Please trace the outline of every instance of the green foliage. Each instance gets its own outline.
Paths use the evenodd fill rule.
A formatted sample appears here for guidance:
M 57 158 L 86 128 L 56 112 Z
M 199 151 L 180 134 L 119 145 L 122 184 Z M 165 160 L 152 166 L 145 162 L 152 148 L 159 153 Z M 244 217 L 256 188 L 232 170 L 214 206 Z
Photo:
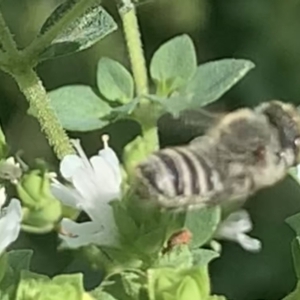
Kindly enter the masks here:
M 157 94 L 161 96 L 167 96 L 187 83 L 194 74 L 196 70 L 196 65 L 197 63 L 195 49 L 192 40 L 187 35 L 183 35 L 174 38 L 164 44 L 155 52 L 150 65 L 150 74 L 157 87 Z
M 185 223 L 185 227 L 190 230 L 192 234 L 192 238 L 191 247 L 193 248 L 197 248 L 202 246 L 209 241 L 212 237 L 220 221 L 221 217 L 221 211 L 219 206 L 212 206 L 214 207 L 205 208 L 198 210 L 192 210 L 187 212 Z
M 8 299 L 10 299 L 9 297 L 14 295 L 17 286 L 20 280 L 21 272 L 25 270 L 29 270 L 30 263 L 33 252 L 32 250 L 13 250 L 9 252 L 4 254 L 3 254 L 1 259 L 0 266 L 2 273 L 2 278 L 0 282 L 0 294 L 7 295 Z
M 104 116 L 112 112 L 110 106 L 94 93 L 90 87 L 82 85 L 75 85 L 73 86 L 67 86 L 59 88 L 49 93 L 52 106 L 57 113 L 60 120 L 64 128 L 68 130 L 81 131 L 88 131 L 100 128 L 108 124 L 108 122 L 101 119 Z
M 296 289 L 290 294 L 283 299 L 284 300 L 296 300 L 300 299 L 300 280 L 297 284 Z
M 192 249 L 193 263 L 193 265 L 198 266 L 204 266 L 209 264 L 213 259 L 218 258 L 220 254 L 212 250 L 205 249 L 201 249 L 201 248 L 199 249 Z
M 147 273 L 148 273 L 149 288 L 149 296 L 150 300 L 169 300 L 173 299 L 178 300 L 182 300 L 195 299 L 204 300 L 208 299 L 210 292 L 210 287 L 209 278 L 206 267 L 194 267 L 196 268 L 180 269 L 167 268 L 153 269 L 149 269 Z
M 2 130 L 2 128 L 0 128 L 0 160 L 1 160 L 7 157 L 8 151 L 8 145 L 7 145 L 5 136 Z
M 292 245 L 292 251 L 294 263 L 295 270 L 298 280 L 300 280 L 300 237 L 298 236 L 293 240 Z
M 93 298 L 97 300 L 118 300 L 110 294 L 106 292 L 103 291 L 102 288 L 100 289 L 96 289 L 94 290 L 90 293 Z
M 180 94 L 194 95 L 192 96 L 199 98 L 198 105 L 204 106 L 217 100 L 226 92 L 240 80 L 255 66 L 251 61 L 242 59 L 222 59 L 220 60 L 213 61 L 199 65 L 194 75 L 188 83 L 181 89 Z
M 300 213 L 298 213 L 294 215 L 287 218 L 286 221 L 296 233 L 298 237 L 299 235 L 300 237 Z
M 75 20 L 67 27 L 54 39 L 49 47 L 42 53 L 40 55 L 39 59 L 44 60 L 66 55 L 87 49 L 109 34 L 117 29 L 117 25 L 109 14 L 98 4 L 87 9 L 85 13 Z M 65 14 L 69 10 L 76 4 L 76 1 L 68 1 L 57 7 L 57 8 L 48 18 L 40 30 L 40 35 L 44 34 L 52 28 Z
M 297 278 L 298 282 L 296 288 L 293 292 L 283 299 L 284 300 L 298 300 L 300 296 L 300 215 L 299 213 L 295 215 L 290 217 L 286 220 L 289 225 L 293 228 L 296 233 L 296 237 L 292 242 L 292 250 L 294 265 L 295 271 Z
M 160 47 L 153 56 L 150 67 L 150 73 L 157 87 L 156 94 L 145 95 L 141 98 L 136 98 L 134 94 L 134 85 L 132 76 L 121 64 L 108 58 L 101 58 L 98 64 L 97 79 L 99 91 L 110 103 L 108 104 L 93 93 L 88 87 L 68 86 L 50 92 L 50 97 L 52 101 L 52 106 L 55 110 L 64 128 L 79 131 L 88 131 L 101 128 L 109 123 L 126 118 L 132 118 L 141 124 L 147 124 L 148 128 L 155 128 L 158 118 L 165 112 L 169 112 L 176 116 L 183 110 L 199 108 L 215 101 L 242 78 L 254 65 L 251 61 L 240 59 L 225 59 L 204 64 L 197 67 L 196 60 L 196 55 L 192 40 L 185 34 L 172 39 Z M 131 159 L 140 160 L 148 154 L 147 148 L 154 148 L 144 144 L 144 139 L 139 137 L 130 145 L 131 149 L 128 152 L 129 144 L 125 150 L 126 157 L 131 156 L 129 160 L 125 159 L 126 163 Z
M 126 103 L 130 102 L 133 98 L 134 94 L 134 84 L 133 79 L 130 73 L 119 63 L 115 61 L 108 58 L 101 58 L 98 64 L 97 79 L 98 87 L 103 96 L 107 99 L 111 101 L 118 101 L 122 103 Z
M 28 271 L 21 271 L 21 277 L 20 282 L 18 286 L 16 296 L 16 300 L 45 300 L 49 299 L 49 294 L 52 300 L 59 299 L 74 300 L 82 300 L 84 292 L 82 281 L 82 274 L 63 275 L 55 276 L 52 280 L 46 276 L 39 275 Z
M 221 220 L 221 208 L 217 206 L 181 213 L 162 211 L 153 205 L 138 205 L 139 200 L 130 190 L 121 201 L 112 202 L 113 213 L 120 237 L 120 248 L 99 247 L 91 244 L 83 250 L 93 267 L 104 269 L 105 277 L 102 283 L 90 295 L 85 292 L 82 281 L 82 274 L 60 275 L 53 278 L 29 272 L 29 264 L 32 252 L 20 251 L 5 253 L 0 257 L 0 298 L 7 300 L 44 300 L 48 299 L 83 300 L 93 299 L 108 300 L 120 299 L 129 300 L 225 300 L 222 296 L 211 295 L 210 281 L 208 271 L 208 264 L 220 255 L 215 251 L 201 247 L 209 245 Z M 22 90 L 36 111 L 31 108 L 30 113 L 39 118 L 43 128 L 52 108 L 56 113 L 50 119 L 50 132 L 57 117 L 65 129 L 72 131 L 87 131 L 96 130 L 124 118 L 131 118 L 141 125 L 141 134 L 125 146 L 123 158 L 123 164 L 130 178 L 135 166 L 158 147 L 157 120 L 163 113 L 168 112 L 176 116 L 183 110 L 198 108 L 216 101 L 242 78 L 255 66 L 251 61 L 240 59 L 225 59 L 208 62 L 197 67 L 196 51 L 192 39 L 186 35 L 180 35 L 166 42 L 153 54 L 149 72 L 155 86 L 155 94 L 143 95 L 136 95 L 135 90 L 141 90 L 135 71 L 133 77 L 129 71 L 119 63 L 109 58 L 101 58 L 98 63 L 97 78 L 98 91 L 94 92 L 89 86 L 79 85 L 61 87 L 48 94 L 51 105 L 45 114 L 41 114 L 42 104 L 48 103 L 47 95 L 37 76 L 32 82 L 25 81 L 24 87 L 18 82 Z M 15 75 L 12 68 L 6 68 L 15 78 L 21 73 L 25 80 L 35 62 L 69 54 L 86 49 L 116 29 L 116 24 L 111 17 L 98 3 L 85 11 L 57 34 L 59 30 L 58 25 L 81 1 L 69 0 L 60 5 L 50 16 L 42 27 L 36 43 L 41 45 L 35 49 L 37 53 L 24 50 L 16 60 L 19 64 Z M 30 170 L 15 185 L 23 207 L 23 229 L 36 233 L 46 233 L 56 228 L 62 217 L 62 208 L 60 202 L 51 195 L 49 176 L 39 170 Z M 292 245 L 296 271 L 299 281 L 300 273 L 300 250 L 299 235 Z M 184 228 L 192 233 L 192 240 L 172 243 L 172 237 Z M 6 144 L 2 132 L 0 132 L 0 160 L 3 155 Z M 299 234 L 300 222 L 297 216 L 289 220 Z M 135 21 L 134 11 L 128 0 L 127 9 Z M 286 299 L 296 299 L 299 287 Z M 122 11 L 121 19 L 126 21 L 128 11 Z M 5 49 L 7 53 L 14 52 L 19 53 L 17 47 L 12 47 L 12 51 Z M 134 56 L 131 52 L 132 69 L 135 70 Z M 38 57 L 26 56 L 29 52 L 40 56 Z M 67 143 L 69 139 L 62 134 L 62 138 Z

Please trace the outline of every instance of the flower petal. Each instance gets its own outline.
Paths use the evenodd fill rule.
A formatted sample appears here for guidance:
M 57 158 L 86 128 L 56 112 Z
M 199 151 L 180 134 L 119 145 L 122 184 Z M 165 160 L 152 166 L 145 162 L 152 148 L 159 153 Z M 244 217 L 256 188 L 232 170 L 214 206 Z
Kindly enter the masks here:
M 122 177 L 119 160 L 117 156 L 113 150 L 109 147 L 106 147 L 106 148 L 99 151 L 99 156 L 103 157 L 111 167 L 114 170 L 116 178 L 118 182 L 118 184 L 121 184 Z
M 232 213 L 223 221 L 221 223 L 217 231 L 217 236 L 220 238 L 228 239 L 232 238 L 236 238 L 237 234 L 244 232 L 249 232 L 252 228 L 252 223 L 249 215 L 247 211 L 245 210 L 239 210 L 237 211 Z
M 261 241 L 257 239 L 251 237 L 245 234 L 241 234 L 237 236 L 237 241 L 241 246 L 244 249 L 251 252 L 258 252 L 261 250 L 262 246 Z
M 51 191 L 55 198 L 56 198 L 61 201 L 64 205 L 67 205 L 73 207 L 73 208 L 82 209 L 81 204 L 81 196 L 78 192 L 78 191 L 71 187 L 68 187 L 55 180 L 51 185 Z
M 1 187 L 0 190 L 0 210 L 5 203 L 6 201 L 6 192 L 4 187 Z
M 231 241 L 239 243 L 244 250 L 255 252 L 261 250 L 261 242 L 257 239 L 252 238 L 244 233 L 251 231 L 252 227 L 252 223 L 249 215 L 246 210 L 240 210 L 235 212 L 234 212 L 227 217 L 224 221 L 222 221 L 217 230 L 214 237 L 218 239 L 222 239 Z
M 2 253 L 10 244 L 16 240 L 19 234 L 21 226 L 22 216 L 22 210 L 21 206 L 20 201 L 16 199 L 12 199 L 7 207 L 4 215 L 0 219 L 0 253 Z
M 66 180 L 71 181 L 71 178 L 78 168 L 83 167 L 83 163 L 81 159 L 78 155 L 72 154 L 74 155 L 66 155 L 62 160 L 60 164 L 60 172 L 61 174 Z
M 113 167 L 104 158 L 100 156 L 93 156 L 90 160 L 92 166 L 95 174 L 94 181 L 98 183 L 96 184 L 102 183 L 103 185 L 102 189 L 103 191 L 112 192 L 119 192 L 120 188 L 121 180 L 121 174 L 117 174 L 117 173 Z
M 106 211 L 110 211 L 111 209 L 108 202 L 115 198 L 119 197 L 119 192 L 113 190 L 113 188 L 110 190 L 109 184 L 105 181 L 101 181 L 97 182 L 93 176 L 92 178 L 82 170 L 78 172 L 73 176 L 73 184 L 77 191 L 80 193 L 81 197 L 80 201 L 82 209 L 86 211 L 92 220 L 97 220 L 103 216 Z
M 70 234 L 72 236 L 63 235 L 59 235 L 62 240 L 61 248 L 73 248 L 73 249 L 92 244 L 95 244 L 103 246 L 119 246 L 119 240 L 117 235 L 117 231 L 112 232 L 111 228 L 105 227 L 96 222 L 92 222 L 76 223 L 71 220 L 67 219 L 63 219 L 61 223 L 62 229 L 65 232 Z

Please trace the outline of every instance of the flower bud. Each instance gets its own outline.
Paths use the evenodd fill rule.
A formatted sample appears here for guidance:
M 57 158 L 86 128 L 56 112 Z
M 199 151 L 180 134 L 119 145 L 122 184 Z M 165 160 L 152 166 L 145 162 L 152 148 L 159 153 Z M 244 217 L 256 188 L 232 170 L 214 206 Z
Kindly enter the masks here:
M 210 291 L 210 284 L 207 269 L 206 267 L 196 267 L 198 268 L 193 268 L 181 270 L 169 268 L 153 269 L 149 271 L 149 287 L 150 291 L 149 292 L 156 296 L 153 298 L 156 300 L 167 300 L 171 299 L 182 300 L 205 300 L 209 297 Z
M 46 172 L 42 172 L 39 170 L 33 170 L 23 176 L 16 184 L 17 193 L 23 205 L 23 229 L 31 232 L 42 233 L 51 231 L 61 218 L 62 212 L 61 203 L 51 194 L 50 187 L 50 179 Z
M 82 297 L 82 300 L 96 300 L 88 293 L 84 293 Z

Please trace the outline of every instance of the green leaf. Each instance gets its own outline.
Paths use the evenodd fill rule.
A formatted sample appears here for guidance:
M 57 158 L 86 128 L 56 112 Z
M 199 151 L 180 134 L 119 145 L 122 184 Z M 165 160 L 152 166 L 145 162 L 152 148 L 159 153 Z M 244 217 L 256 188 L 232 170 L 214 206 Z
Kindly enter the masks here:
M 100 119 L 111 112 L 110 106 L 96 95 L 89 86 L 79 85 L 72 85 L 59 88 L 49 93 L 51 104 L 64 128 L 71 131 L 89 131 L 98 129 L 105 126 L 109 123 Z
M 197 63 L 195 49 L 193 43 L 190 37 L 186 35 L 182 35 L 172 39 L 161 46 L 155 53 L 151 61 L 150 68 L 150 73 L 157 86 L 158 94 L 166 96 L 167 95 L 181 87 L 188 82 L 189 79 L 193 76 L 196 69 Z
M 133 300 L 139 300 L 139 297 L 142 286 L 141 278 L 136 273 L 130 272 L 123 272 L 121 275 L 121 279 L 125 293 Z
M 220 221 L 221 215 L 221 211 L 219 206 L 214 206 L 196 210 L 192 210 L 188 211 L 186 217 L 185 226 L 192 234 L 192 240 L 190 244 L 191 248 L 197 248 L 203 245 L 211 239 Z
M 298 213 L 294 215 L 290 217 L 289 217 L 285 220 L 296 233 L 298 237 L 299 235 L 300 237 L 300 213 Z
M 159 227 L 145 234 L 138 237 L 134 243 L 134 246 L 139 249 L 144 253 L 149 254 L 158 254 L 158 253 L 162 248 L 166 238 L 166 229 L 163 227 Z
M 96 4 L 85 11 L 83 15 L 82 15 L 74 21 L 67 27 L 56 37 L 48 48 L 44 52 L 40 54 L 40 60 L 44 60 L 60 56 L 62 56 L 87 49 L 112 32 L 117 29 L 117 25 L 109 14 L 98 4 Z M 70 0 L 60 5 L 52 14 L 51 14 L 42 27 L 40 33 L 42 35 L 49 30 L 71 9 L 77 4 L 77 1 Z
M 225 300 L 227 299 L 223 296 L 215 295 L 211 296 L 206 300 Z
M 214 251 L 206 249 L 193 249 L 192 251 L 193 261 L 193 265 L 196 266 L 205 266 L 209 264 L 212 260 L 220 256 L 220 254 Z
M 6 271 L 8 267 L 8 259 L 7 255 L 8 256 L 6 252 L 5 252 L 0 255 L 0 285 L 1 287 L 1 282 L 3 279 L 5 275 Z
M 33 251 L 28 249 L 22 249 L 18 250 L 12 250 L 8 252 L 8 264 L 12 267 L 14 271 L 18 272 L 22 270 L 29 270 L 30 264 L 31 259 L 33 254 Z
M 113 108 L 112 107 L 110 113 L 106 116 L 101 119 L 104 121 L 106 120 L 112 122 L 116 122 L 117 120 L 122 119 L 129 118 L 129 117 L 135 109 L 137 106 L 139 102 L 139 100 L 137 97 L 130 102 Z
M 101 247 L 106 256 L 113 262 L 113 264 L 117 265 L 119 270 L 122 269 L 139 269 L 142 265 L 143 263 L 134 252 L 130 246 L 123 246 L 122 249 L 117 249 L 105 247 Z
M 100 289 L 96 289 L 91 292 L 90 293 L 91 296 L 96 300 L 117 300 L 117 299 L 108 293 L 107 293 L 101 289 L 99 288 Z
M 300 186 L 300 181 L 298 177 L 298 174 L 297 167 L 292 167 L 294 168 L 290 168 L 288 172 L 288 173 Z
M 175 93 L 169 98 L 153 95 L 148 95 L 147 98 L 153 102 L 161 104 L 164 110 L 172 114 L 173 116 L 178 117 L 180 112 L 189 109 L 197 109 L 217 100 L 236 83 L 251 69 L 255 66 L 253 63 L 249 61 L 240 59 L 222 59 L 224 60 L 215 61 L 200 65 L 192 79 L 177 93 Z
M 148 290 L 149 296 L 151 300 L 165 300 L 174 299 L 178 300 L 189 299 L 194 300 L 207 299 L 210 293 L 210 285 L 208 273 L 206 267 L 187 268 L 180 270 L 173 268 L 169 268 L 149 269 L 147 273 L 148 273 Z
M 60 275 L 53 278 L 52 280 L 46 276 L 45 276 L 27 271 L 23 271 L 21 275 L 21 279 L 18 287 L 16 296 L 16 300 L 24 300 L 31 299 L 48 300 L 50 295 L 53 300 L 59 299 L 70 300 L 82 300 L 84 292 L 82 280 L 82 274 L 76 274 Z
M 0 160 L 6 158 L 7 155 L 9 150 L 8 147 L 7 142 L 6 144 L 6 139 L 1 127 L 0 128 Z
M 126 103 L 130 102 L 133 98 L 134 94 L 134 83 L 133 79 L 131 75 L 126 68 L 116 61 L 105 57 L 106 58 L 101 58 L 98 64 L 97 79 L 98 87 L 103 96 L 112 101 L 118 101 L 122 103 Z
M 299 300 L 300 298 L 300 281 L 298 281 L 296 288 L 293 292 L 284 298 L 283 300 Z
M 7 293 L 0 290 L 0 299 L 3 300 L 9 300 L 10 298 L 9 299 L 9 294 L 7 294 Z
M 298 280 L 300 280 L 300 237 L 296 237 L 292 242 L 292 250 L 294 265 L 295 270 Z
M 252 69 L 255 65 L 251 61 L 242 59 L 223 59 L 220 60 L 209 62 L 198 66 L 197 70 L 193 77 L 189 82 L 180 92 L 181 94 L 186 95 L 192 95 L 193 99 L 192 104 L 199 107 L 204 106 L 217 100 L 234 85 L 242 78 L 245 76 L 248 71 Z
M 192 254 L 188 246 L 186 245 L 180 245 L 182 246 L 175 247 L 161 256 L 155 265 L 155 267 L 171 267 L 179 269 L 182 268 L 187 268 L 192 267 L 193 263 L 193 259 Z
M 112 201 L 111 203 L 112 209 L 113 207 L 114 218 L 118 227 L 120 233 L 124 240 L 130 243 L 131 242 L 136 238 L 139 230 L 136 225 L 134 221 L 127 210 L 126 209 L 123 203 L 119 201 Z

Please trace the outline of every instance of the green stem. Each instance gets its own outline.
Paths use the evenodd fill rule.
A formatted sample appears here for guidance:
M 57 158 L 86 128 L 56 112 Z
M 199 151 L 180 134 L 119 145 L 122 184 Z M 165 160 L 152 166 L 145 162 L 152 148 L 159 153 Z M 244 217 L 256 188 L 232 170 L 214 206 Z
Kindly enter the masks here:
M 41 130 L 45 133 L 46 138 L 48 139 L 49 143 L 53 148 L 58 158 L 61 159 L 66 155 L 75 153 L 73 148 L 67 135 L 61 125 L 50 104 L 50 101 L 48 97 L 45 89 L 42 83 L 37 75 L 33 70 L 28 68 L 24 72 L 16 74 L 12 74 L 18 84 L 20 89 L 25 96 L 29 103 L 31 108 L 35 114 L 41 126 Z
M 135 8 L 133 4 L 130 0 L 124 0 L 119 10 L 120 15 L 122 20 L 124 33 L 129 54 L 131 65 L 136 87 L 136 92 L 138 96 L 148 94 L 148 82 L 146 65 L 143 50 L 137 17 Z
M 4 52 L 1 58 L 1 65 L 2 69 L 12 75 L 18 84 L 21 91 L 25 96 L 28 101 L 31 108 L 35 113 L 38 120 L 41 126 L 41 130 L 45 133 L 46 137 L 53 148 L 58 158 L 63 158 L 64 156 L 75 152 L 66 134 L 52 108 L 51 107 L 50 102 L 45 89 L 37 74 L 33 71 L 30 58 L 24 55 L 24 52 L 19 51 L 10 31 L 6 24 L 1 11 L 0 12 L 0 42 Z M 82 2 L 88 2 L 88 0 L 83 0 Z M 32 48 L 36 50 L 40 47 Z
M 73 21 L 84 13 L 92 4 L 94 2 L 99 0 L 77 0 L 77 3 L 74 4 L 74 1 L 70 1 L 70 8 L 64 7 L 63 16 L 44 33 L 36 38 L 24 51 L 24 55 L 28 58 L 29 61 L 33 61 L 37 59 L 37 58 L 51 43 L 62 31 L 65 28 Z
M 10 53 L 11 56 L 19 56 L 17 48 L 17 46 L 8 27 L 7 26 L 1 11 L 0 12 L 0 42 L 5 52 Z

